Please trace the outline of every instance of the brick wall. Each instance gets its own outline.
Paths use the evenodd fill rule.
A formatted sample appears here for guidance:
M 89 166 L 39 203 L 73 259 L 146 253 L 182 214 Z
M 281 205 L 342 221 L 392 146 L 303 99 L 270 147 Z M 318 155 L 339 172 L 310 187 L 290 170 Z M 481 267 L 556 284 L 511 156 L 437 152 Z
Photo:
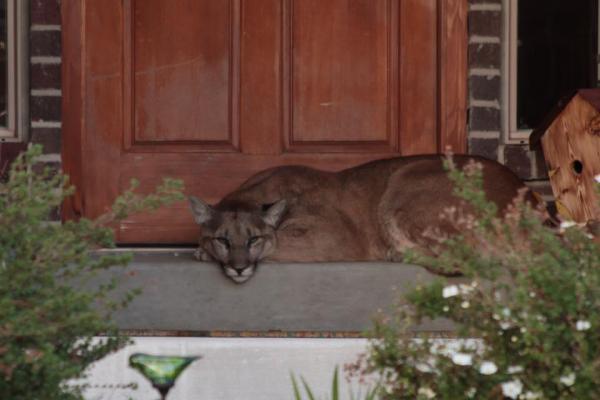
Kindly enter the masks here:
M 30 117 L 31 121 L 30 134 L 30 142 L 43 144 L 45 156 L 48 162 L 60 163 L 61 141 L 61 32 L 60 0 L 31 0 L 30 61 Z
M 502 97 L 503 63 L 503 0 L 470 0 L 468 21 L 469 25 L 469 49 L 468 53 L 469 71 L 469 125 L 468 144 L 469 152 L 499 161 L 509 167 L 538 191 L 550 198 L 551 192 L 542 153 L 529 151 L 528 144 L 509 144 L 505 142 L 502 131 L 502 113 L 503 101 Z

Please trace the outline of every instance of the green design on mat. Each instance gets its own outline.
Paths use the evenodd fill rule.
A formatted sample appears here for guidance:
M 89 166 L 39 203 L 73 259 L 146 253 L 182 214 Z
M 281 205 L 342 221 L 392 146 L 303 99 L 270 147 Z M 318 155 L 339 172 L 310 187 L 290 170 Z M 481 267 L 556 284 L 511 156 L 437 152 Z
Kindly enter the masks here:
M 129 361 L 130 366 L 141 372 L 146 378 L 150 380 L 155 387 L 162 387 L 174 385 L 176 379 L 185 368 L 200 357 L 196 356 L 183 357 L 177 356 L 157 356 L 137 353 L 130 356 Z

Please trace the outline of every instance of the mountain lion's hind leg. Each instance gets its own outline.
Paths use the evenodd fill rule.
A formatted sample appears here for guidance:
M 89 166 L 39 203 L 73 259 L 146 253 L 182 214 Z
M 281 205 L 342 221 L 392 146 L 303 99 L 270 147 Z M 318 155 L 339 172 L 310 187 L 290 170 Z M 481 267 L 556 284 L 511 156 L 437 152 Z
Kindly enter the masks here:
M 404 258 L 403 254 L 409 249 L 415 248 L 418 244 L 403 227 L 403 218 L 396 209 L 396 212 L 390 213 L 388 211 L 386 218 L 380 218 L 382 226 L 383 234 L 386 243 L 389 247 L 386 253 L 386 259 L 389 261 L 398 262 L 402 262 Z
M 389 248 L 386 253 L 386 261 L 394 262 L 398 262 L 399 263 L 404 262 L 404 257 L 403 253 L 398 252 L 397 250 L 393 248 Z

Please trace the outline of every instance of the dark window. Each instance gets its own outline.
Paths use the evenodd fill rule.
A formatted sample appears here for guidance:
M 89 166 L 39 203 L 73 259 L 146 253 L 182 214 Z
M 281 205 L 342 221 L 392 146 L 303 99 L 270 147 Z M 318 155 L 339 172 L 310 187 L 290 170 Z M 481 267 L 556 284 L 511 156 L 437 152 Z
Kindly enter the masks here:
M 8 88 L 7 84 L 8 76 L 8 38 L 7 33 L 8 29 L 7 10 L 7 0 L 0 0 L 0 126 L 7 127 L 8 125 L 8 110 L 7 106 L 8 102 Z
M 561 98 L 572 93 L 578 88 L 597 87 L 598 73 L 597 57 L 598 51 L 598 0 L 520 0 L 518 5 L 517 96 L 517 129 L 531 129 L 536 127 Z

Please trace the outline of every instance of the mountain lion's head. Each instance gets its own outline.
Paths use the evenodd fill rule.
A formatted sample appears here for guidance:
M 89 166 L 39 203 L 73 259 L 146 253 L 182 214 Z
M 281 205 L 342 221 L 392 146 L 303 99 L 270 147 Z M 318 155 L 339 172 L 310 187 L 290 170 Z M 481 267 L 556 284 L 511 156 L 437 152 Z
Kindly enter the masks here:
M 200 248 L 214 260 L 219 263 L 225 275 L 237 283 L 242 283 L 250 279 L 256 270 L 258 263 L 273 252 L 277 244 L 276 230 L 280 223 L 286 211 L 286 201 L 282 200 L 270 205 L 266 205 L 261 208 L 255 208 L 246 204 L 212 207 L 192 196 L 189 198 L 194 219 L 201 227 L 201 235 L 199 241 Z

